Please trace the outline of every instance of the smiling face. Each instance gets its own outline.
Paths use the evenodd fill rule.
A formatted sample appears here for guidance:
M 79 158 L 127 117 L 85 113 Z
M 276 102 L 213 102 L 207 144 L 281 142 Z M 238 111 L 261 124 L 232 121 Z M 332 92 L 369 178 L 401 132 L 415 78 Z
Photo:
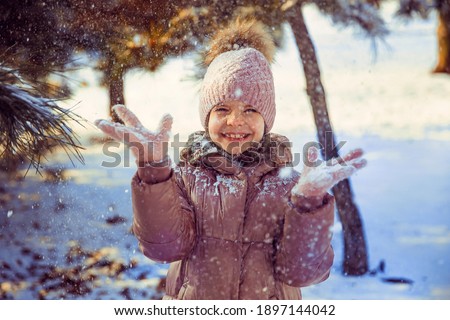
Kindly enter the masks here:
M 251 142 L 260 142 L 264 134 L 264 120 L 260 113 L 253 107 L 237 100 L 233 100 L 222 103 L 213 107 L 209 115 L 208 128 L 211 140 L 229 153 L 235 155 L 241 154 L 251 146 Z

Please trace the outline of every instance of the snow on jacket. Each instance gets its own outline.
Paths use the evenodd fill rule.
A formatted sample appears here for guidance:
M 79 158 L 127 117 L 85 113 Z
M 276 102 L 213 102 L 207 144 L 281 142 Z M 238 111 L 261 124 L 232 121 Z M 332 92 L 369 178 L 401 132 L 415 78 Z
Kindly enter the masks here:
M 212 299 L 217 300 L 240 299 L 301 299 L 300 288 L 323 281 L 328 277 L 334 256 L 331 244 L 331 228 L 334 218 L 334 198 L 328 194 L 324 197 L 323 205 L 312 212 L 301 210 L 297 198 L 291 196 L 291 190 L 299 178 L 299 173 L 291 168 L 292 156 L 286 138 L 278 135 L 269 134 L 264 138 L 271 143 L 254 150 L 250 166 L 231 159 L 211 145 L 202 134 L 197 133 L 182 154 L 182 161 L 174 168 L 168 166 L 139 168 L 132 181 L 132 196 L 134 215 L 133 230 L 145 255 L 150 259 L 161 262 L 171 262 L 167 277 L 165 299 Z

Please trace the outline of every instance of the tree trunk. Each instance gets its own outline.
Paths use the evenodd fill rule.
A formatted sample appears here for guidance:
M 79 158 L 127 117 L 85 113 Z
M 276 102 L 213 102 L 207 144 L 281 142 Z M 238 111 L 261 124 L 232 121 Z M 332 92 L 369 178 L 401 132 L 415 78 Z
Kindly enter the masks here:
M 124 94 L 123 69 L 117 64 L 113 58 L 110 58 L 108 64 L 108 68 L 106 71 L 106 82 L 108 86 L 109 96 L 110 100 L 109 107 L 109 114 L 113 122 L 123 123 L 117 115 L 113 110 L 112 107 L 117 104 L 125 104 Z
M 316 55 L 314 46 L 303 18 L 302 8 L 299 3 L 288 13 L 287 18 L 292 28 L 299 51 L 303 66 L 306 80 L 306 89 L 312 106 L 315 122 L 317 129 L 319 142 L 323 147 L 321 151 L 325 160 L 338 156 L 332 127 L 329 119 L 324 88 L 321 82 L 320 71 Z M 362 222 L 357 208 L 353 201 L 353 197 L 349 180 L 344 180 L 337 184 L 332 190 L 336 200 L 338 214 L 343 227 L 344 241 L 344 259 L 343 272 L 347 275 L 360 275 L 365 274 L 368 270 L 368 263 L 367 252 Z
M 450 0 L 443 0 L 438 3 L 438 26 L 437 30 L 438 46 L 438 62 L 433 72 L 438 73 L 446 73 L 450 74 Z

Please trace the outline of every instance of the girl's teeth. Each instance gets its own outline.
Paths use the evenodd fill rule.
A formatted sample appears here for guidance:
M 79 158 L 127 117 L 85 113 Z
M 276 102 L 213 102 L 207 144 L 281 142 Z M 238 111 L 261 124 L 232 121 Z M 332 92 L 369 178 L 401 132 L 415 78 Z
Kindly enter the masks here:
M 245 137 L 245 135 L 235 134 L 226 134 L 226 136 L 231 138 L 240 139 Z

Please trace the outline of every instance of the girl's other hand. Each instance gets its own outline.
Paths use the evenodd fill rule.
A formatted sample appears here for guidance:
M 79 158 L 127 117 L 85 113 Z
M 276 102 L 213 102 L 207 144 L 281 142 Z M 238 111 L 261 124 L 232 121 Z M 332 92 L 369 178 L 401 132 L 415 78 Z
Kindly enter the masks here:
M 119 142 L 123 143 L 129 147 L 139 164 L 151 162 L 161 162 L 167 156 L 170 133 L 173 121 L 172 115 L 168 114 L 163 116 L 156 131 L 150 131 L 143 126 L 135 114 L 128 109 L 123 105 L 116 105 L 112 107 L 124 124 L 116 123 L 101 119 L 95 121 L 94 124 L 107 135 Z
M 358 170 L 366 166 L 367 162 L 366 160 L 362 158 L 363 152 L 361 149 L 356 149 L 349 152 L 342 158 L 334 158 L 326 162 L 317 163 L 318 155 L 318 150 L 314 147 L 308 148 L 308 163 L 305 163 L 301 176 L 296 186 L 292 189 L 292 193 L 307 198 L 323 198 L 329 189 L 330 189 L 340 181 L 348 178 Z

